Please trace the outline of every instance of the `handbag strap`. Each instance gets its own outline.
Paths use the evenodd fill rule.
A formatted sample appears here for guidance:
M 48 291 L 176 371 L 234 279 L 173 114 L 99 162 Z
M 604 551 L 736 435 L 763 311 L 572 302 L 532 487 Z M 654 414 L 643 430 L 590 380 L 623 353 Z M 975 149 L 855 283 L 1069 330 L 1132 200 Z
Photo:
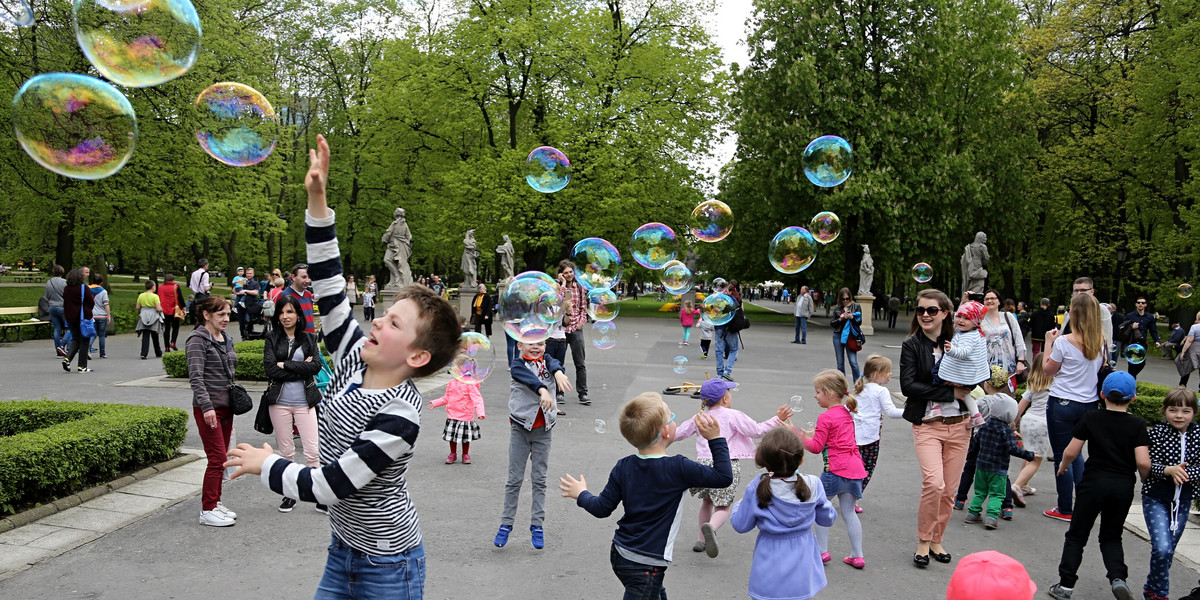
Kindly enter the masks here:
M 81 321 L 84 320 L 85 311 L 84 310 L 84 305 L 85 297 L 82 295 L 86 293 L 86 286 L 81 283 L 81 295 L 80 302 L 81 300 L 80 313 L 80 317 Z
M 228 358 L 228 353 L 232 346 L 232 343 L 229 337 L 226 337 L 225 347 L 225 351 L 222 355 L 222 365 L 227 375 L 230 386 L 234 383 L 234 374 L 230 369 Z M 211 343 L 215 348 L 216 345 L 216 340 L 212 340 Z M 217 353 L 221 353 L 219 349 Z

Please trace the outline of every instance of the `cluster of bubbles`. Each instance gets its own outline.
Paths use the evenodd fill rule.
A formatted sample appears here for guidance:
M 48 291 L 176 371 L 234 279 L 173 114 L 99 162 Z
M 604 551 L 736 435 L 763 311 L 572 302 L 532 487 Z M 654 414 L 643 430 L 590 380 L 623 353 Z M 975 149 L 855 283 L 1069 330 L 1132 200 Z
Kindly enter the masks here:
M 542 146 L 531 151 L 526 160 L 525 171 L 526 182 L 535 190 L 542 193 L 553 193 L 564 189 L 570 181 L 571 173 L 571 167 L 570 162 L 564 153 L 557 149 L 549 146 Z
M 838 136 L 826 135 L 815 139 L 807 145 L 802 156 L 802 161 L 805 174 L 809 181 L 820 187 L 834 187 L 843 183 L 850 177 L 853 166 L 854 158 L 851 146 L 846 140 Z
M 195 64 L 201 41 L 201 24 L 195 9 L 189 0 L 75 0 L 72 11 L 75 35 L 81 49 L 87 58 L 106 79 L 127 87 L 146 87 L 158 85 L 182 76 Z
M 1182 283 L 1177 288 L 1177 293 L 1178 297 L 1185 299 L 1190 298 L 1193 293 L 1193 285 L 1186 283 Z
M 928 263 L 920 262 L 913 266 L 911 270 L 912 276 L 917 283 L 928 283 L 933 277 L 933 269 Z
M 483 382 L 491 373 L 494 367 L 496 358 L 493 346 L 489 338 L 481 333 L 473 332 L 466 332 L 460 337 L 459 351 L 450 367 L 451 375 L 457 380 L 470 384 L 478 384 Z
M 676 356 L 673 362 L 673 371 L 678 374 L 682 374 L 687 372 L 688 359 L 684 356 Z
M 689 228 L 693 235 L 701 241 L 712 243 L 720 241 L 729 235 L 732 230 L 734 220 L 732 211 L 728 205 L 718 200 L 707 200 L 697 205 L 692 211 L 689 223 Z
M 249 166 L 263 161 L 271 154 L 278 140 L 279 121 L 269 101 L 258 91 L 241 83 L 223 82 L 208 87 L 199 94 L 195 102 L 198 124 L 195 134 L 203 150 L 216 160 L 231 166 Z
M 1146 359 L 1146 348 L 1140 344 L 1131 344 L 1124 349 L 1123 356 L 1129 364 L 1142 364 Z

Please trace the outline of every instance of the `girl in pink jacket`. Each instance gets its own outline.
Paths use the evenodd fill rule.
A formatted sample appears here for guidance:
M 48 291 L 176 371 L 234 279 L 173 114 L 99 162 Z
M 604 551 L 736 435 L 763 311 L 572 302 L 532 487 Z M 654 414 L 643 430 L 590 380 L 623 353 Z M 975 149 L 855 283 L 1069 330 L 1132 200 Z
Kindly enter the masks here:
M 681 306 L 680 313 L 681 324 L 683 328 L 682 345 L 687 346 L 689 341 L 691 328 L 695 325 L 697 317 L 701 314 L 700 309 L 696 308 L 691 300 L 684 300 Z
M 729 390 L 738 387 L 736 383 L 720 378 L 706 380 L 700 391 L 702 410 L 715 419 L 720 426 L 721 436 L 727 440 L 733 474 L 733 483 L 725 488 L 693 488 L 688 491 L 694 496 L 703 500 L 699 514 L 699 538 L 693 548 L 695 552 L 706 552 L 710 558 L 719 555 L 714 533 L 729 519 L 732 506 L 740 493 L 740 459 L 754 460 L 756 449 L 753 439 L 761 438 L 766 432 L 780 425 L 791 416 L 791 410 L 786 406 L 781 406 L 774 417 L 761 423 L 756 422 L 743 412 L 731 408 L 732 397 Z M 703 437 L 696 437 L 697 462 L 709 466 L 713 464 L 712 455 L 707 442 Z M 682 440 L 698 433 L 693 418 L 678 425 L 675 440 Z
M 486 419 L 484 402 L 480 392 L 480 383 L 465 383 L 454 378 L 447 384 L 445 395 L 432 401 L 429 408 L 446 405 L 447 417 L 442 438 L 450 443 L 450 452 L 444 464 L 453 464 L 457 458 L 457 444 L 462 442 L 462 464 L 472 464 L 469 452 L 470 442 L 481 438 L 480 428 L 475 421 L 476 414 L 480 420 Z

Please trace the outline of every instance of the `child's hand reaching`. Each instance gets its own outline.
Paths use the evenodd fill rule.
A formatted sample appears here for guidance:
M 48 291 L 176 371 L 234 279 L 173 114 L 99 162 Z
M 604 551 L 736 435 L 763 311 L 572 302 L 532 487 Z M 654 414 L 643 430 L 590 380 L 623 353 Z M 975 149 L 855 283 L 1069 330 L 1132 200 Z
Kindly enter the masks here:
M 563 372 L 559 371 L 554 374 L 555 381 L 558 390 L 562 392 L 568 392 L 573 390 L 570 382 L 566 375 Z
M 256 448 L 246 443 L 241 443 L 228 452 L 233 457 L 226 461 L 223 466 L 227 467 L 232 466 L 238 467 L 230 477 L 231 481 L 244 474 L 261 474 L 263 464 L 266 458 L 273 454 L 273 450 L 269 444 L 264 443 L 262 448 Z
M 582 492 L 587 491 L 587 486 L 585 478 L 582 474 L 578 480 L 568 474 L 560 478 L 560 483 L 559 487 L 562 492 L 562 496 L 576 499 L 580 496 Z
M 693 417 L 697 430 L 704 439 L 710 440 L 721 437 L 721 433 L 719 424 L 714 417 L 702 412 Z
M 779 421 L 784 422 L 788 421 L 793 413 L 793 411 L 786 405 L 782 405 L 777 409 L 776 416 L 779 420 Z
M 1186 472 L 1187 463 L 1185 462 L 1179 463 L 1181 464 L 1169 466 L 1164 469 L 1164 474 L 1171 477 L 1174 481 L 1175 486 L 1181 485 L 1189 481 L 1189 478 Z

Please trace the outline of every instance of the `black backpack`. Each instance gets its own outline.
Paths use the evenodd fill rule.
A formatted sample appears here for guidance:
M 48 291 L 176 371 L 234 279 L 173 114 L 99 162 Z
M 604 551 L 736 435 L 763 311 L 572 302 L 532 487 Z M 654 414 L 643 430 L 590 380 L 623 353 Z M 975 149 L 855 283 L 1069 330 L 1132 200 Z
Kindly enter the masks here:
M 744 311 L 741 305 L 739 305 L 735 312 L 733 317 L 726 326 L 727 331 L 736 333 L 741 331 L 750 327 L 750 321 L 745 315 Z

